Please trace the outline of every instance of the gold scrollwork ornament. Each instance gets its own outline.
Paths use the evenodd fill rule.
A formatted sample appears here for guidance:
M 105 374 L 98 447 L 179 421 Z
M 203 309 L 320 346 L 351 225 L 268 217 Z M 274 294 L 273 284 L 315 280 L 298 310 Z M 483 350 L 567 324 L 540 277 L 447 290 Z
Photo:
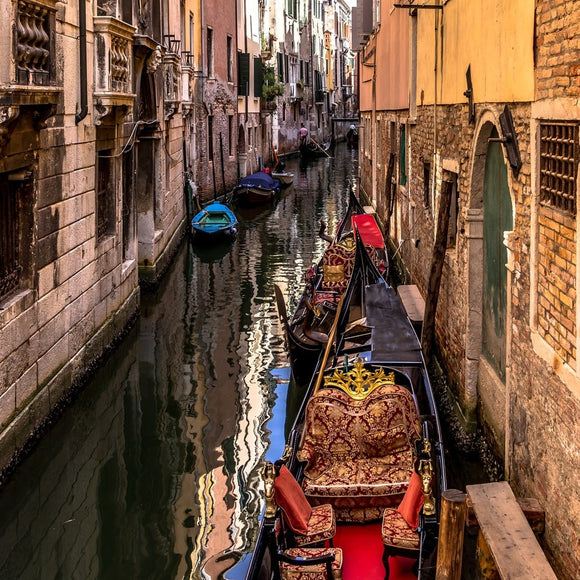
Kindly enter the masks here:
M 266 462 L 262 474 L 264 480 L 264 484 L 266 503 L 266 508 L 264 516 L 267 518 L 271 518 L 275 517 L 277 508 L 274 497 L 274 490 L 275 472 L 274 465 L 270 462 Z

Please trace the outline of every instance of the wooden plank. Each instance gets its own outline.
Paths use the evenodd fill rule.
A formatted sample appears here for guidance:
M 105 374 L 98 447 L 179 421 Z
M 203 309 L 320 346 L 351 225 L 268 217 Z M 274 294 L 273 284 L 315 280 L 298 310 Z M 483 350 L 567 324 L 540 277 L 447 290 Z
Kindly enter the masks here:
M 545 530 L 545 511 L 541 506 L 538 500 L 534 498 L 521 498 L 517 497 L 516 500 L 533 531 L 536 536 L 541 536 Z M 479 527 L 470 498 L 468 496 L 467 501 L 467 510 L 466 525 L 470 527 Z
M 401 285 L 397 287 L 397 291 L 409 318 L 412 323 L 422 323 L 424 318 L 425 308 L 425 301 L 416 285 Z
M 466 488 L 483 535 L 493 556 L 501 578 L 535 580 L 556 580 L 556 576 L 549 564 L 508 483 L 504 481 L 478 485 L 470 485 Z

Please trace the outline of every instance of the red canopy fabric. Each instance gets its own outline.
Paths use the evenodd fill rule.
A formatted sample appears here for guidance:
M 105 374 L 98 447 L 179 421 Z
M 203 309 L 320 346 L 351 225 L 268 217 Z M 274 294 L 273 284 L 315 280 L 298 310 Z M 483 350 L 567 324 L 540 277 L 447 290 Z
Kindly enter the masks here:
M 371 245 L 376 248 L 384 248 L 384 243 L 383 236 L 373 215 L 369 214 L 352 215 L 353 229 L 357 228 L 361 236 L 363 243 Z

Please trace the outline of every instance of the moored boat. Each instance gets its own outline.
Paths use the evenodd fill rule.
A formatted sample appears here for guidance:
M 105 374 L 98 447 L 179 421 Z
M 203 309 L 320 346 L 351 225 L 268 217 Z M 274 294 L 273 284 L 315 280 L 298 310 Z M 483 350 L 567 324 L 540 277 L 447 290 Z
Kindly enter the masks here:
M 232 192 L 233 201 L 241 205 L 254 205 L 272 201 L 280 192 L 281 186 L 280 181 L 261 171 L 247 176 L 241 179 L 239 183 Z
M 338 303 L 347 286 L 353 269 L 355 254 L 355 239 L 352 227 L 357 226 L 363 244 L 379 270 L 386 275 L 388 261 L 382 234 L 373 215 L 365 213 L 364 209 L 351 190 L 348 209 L 333 238 L 324 236 L 329 242 L 320 261 L 309 270 L 306 276 L 306 285 L 303 293 L 292 316 L 288 318 L 282 293 L 275 287 L 277 304 L 281 322 L 284 327 L 292 371 L 297 382 L 301 384 L 307 382 L 313 371 L 320 352 L 327 342 L 329 330 L 332 326 Z M 355 326 L 348 331 L 353 340 L 359 329 Z
M 223 236 L 234 236 L 237 234 L 238 222 L 236 217 L 232 210 L 226 205 L 216 200 L 201 209 L 192 219 L 191 224 L 192 232 L 196 238 L 203 238 Z
M 286 187 L 290 186 L 293 182 L 294 178 L 294 173 L 288 172 L 287 171 L 279 172 L 274 171 L 271 175 L 275 179 L 279 180 L 282 187 Z
M 266 463 L 264 470 L 266 506 L 258 539 L 246 578 L 341 578 L 345 580 L 396 578 L 434 578 L 441 492 L 447 487 L 441 432 L 434 398 L 419 341 L 394 288 L 389 287 L 360 242 L 357 246 L 355 270 L 341 301 L 327 345 L 318 362 L 305 399 L 290 432 L 284 456 L 274 464 Z M 352 324 L 366 325 L 367 334 L 365 342 L 352 343 L 345 330 Z

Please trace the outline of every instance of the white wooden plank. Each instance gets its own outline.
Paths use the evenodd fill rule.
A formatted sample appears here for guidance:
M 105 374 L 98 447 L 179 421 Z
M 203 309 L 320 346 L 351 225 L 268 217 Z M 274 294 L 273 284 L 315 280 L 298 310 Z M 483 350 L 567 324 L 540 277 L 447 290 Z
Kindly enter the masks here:
M 417 286 L 415 285 L 401 285 L 397 287 L 397 291 L 409 318 L 413 322 L 424 322 L 425 302 Z
M 556 580 L 556 576 L 551 568 L 508 483 L 504 481 L 478 485 L 470 485 L 466 488 L 483 535 L 495 560 L 496 565 L 501 578 L 512 580 L 520 579 L 533 580 Z

